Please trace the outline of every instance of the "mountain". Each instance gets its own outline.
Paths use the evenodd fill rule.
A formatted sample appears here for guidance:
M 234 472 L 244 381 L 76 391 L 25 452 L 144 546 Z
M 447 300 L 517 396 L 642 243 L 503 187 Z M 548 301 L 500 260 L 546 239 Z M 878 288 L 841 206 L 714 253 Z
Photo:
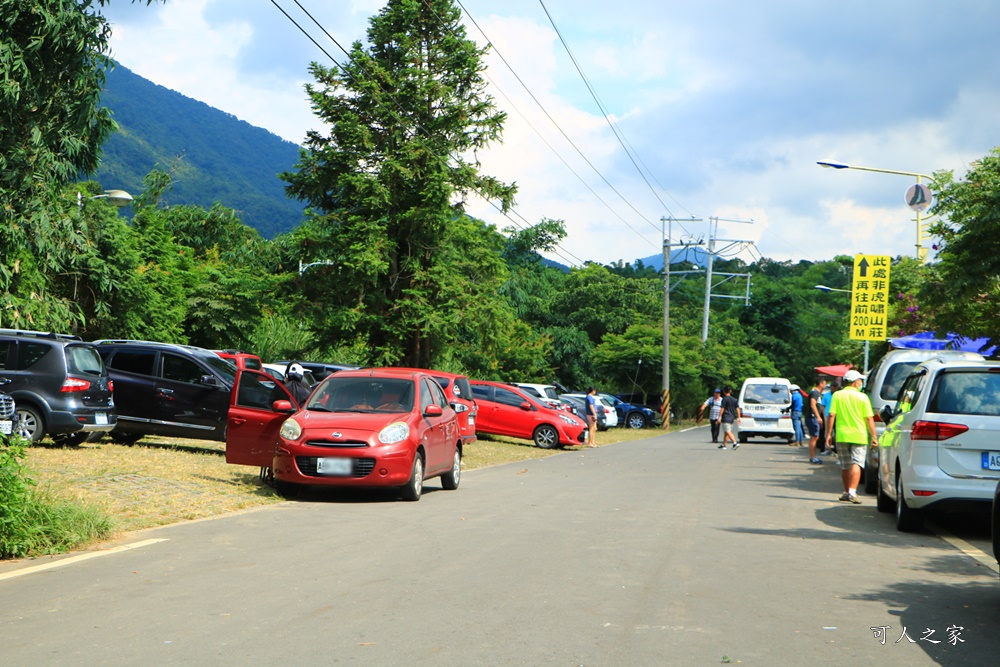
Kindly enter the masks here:
M 677 264 L 687 263 L 696 265 L 700 268 L 705 268 L 708 263 L 708 253 L 703 247 L 697 246 L 689 246 L 681 248 L 676 248 L 671 251 L 671 263 L 672 267 Z M 663 254 L 648 256 L 640 259 L 644 266 L 651 267 L 657 270 L 663 270 Z
M 155 167 L 173 173 L 174 187 L 163 197 L 164 203 L 198 205 L 207 208 L 217 201 L 236 210 L 244 223 L 255 228 L 266 238 L 291 230 L 302 221 L 304 204 L 286 197 L 279 173 L 293 170 L 298 158 L 298 145 L 205 104 L 142 78 L 118 63 L 107 75 L 101 103 L 111 110 L 120 128 L 104 145 L 101 165 L 91 177 L 107 189 L 123 189 L 135 195 L 142 191 L 142 178 Z

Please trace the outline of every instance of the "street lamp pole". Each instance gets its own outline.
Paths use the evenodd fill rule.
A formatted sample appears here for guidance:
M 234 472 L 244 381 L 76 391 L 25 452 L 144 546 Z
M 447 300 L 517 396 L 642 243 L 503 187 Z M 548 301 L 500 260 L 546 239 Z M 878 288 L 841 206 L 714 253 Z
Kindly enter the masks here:
M 864 342 L 864 367 L 863 374 L 867 376 L 869 368 L 870 341 L 866 339 Z M 827 292 L 839 292 L 851 294 L 853 295 L 853 290 L 848 290 L 833 288 L 823 285 L 815 285 L 815 289 Z
M 930 175 L 917 172 L 884 169 L 846 164 L 830 160 L 817 161 L 817 163 L 820 167 L 838 169 L 850 169 L 880 173 L 915 177 L 917 185 L 921 185 L 924 178 L 930 180 L 934 177 Z M 919 209 L 915 209 L 916 217 L 916 257 L 921 262 L 926 261 L 927 251 L 923 246 L 923 224 L 922 211 Z

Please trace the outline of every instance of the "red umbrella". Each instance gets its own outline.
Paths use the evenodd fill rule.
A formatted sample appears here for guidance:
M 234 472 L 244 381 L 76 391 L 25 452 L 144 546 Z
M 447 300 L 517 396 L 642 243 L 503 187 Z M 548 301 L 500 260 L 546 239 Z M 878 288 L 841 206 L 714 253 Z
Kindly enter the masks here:
M 838 365 L 815 367 L 815 369 L 819 374 L 837 377 L 843 377 L 849 369 L 853 368 L 853 364 L 841 364 Z

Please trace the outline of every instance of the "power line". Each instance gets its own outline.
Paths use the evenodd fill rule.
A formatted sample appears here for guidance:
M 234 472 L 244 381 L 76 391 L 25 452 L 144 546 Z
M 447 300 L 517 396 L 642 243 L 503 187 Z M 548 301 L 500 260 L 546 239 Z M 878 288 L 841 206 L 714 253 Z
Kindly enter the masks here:
M 629 145 L 624 139 L 620 130 L 612 120 L 608 111 L 580 65 L 550 12 L 547 8 L 543 0 L 538 0 L 548 18 L 560 41 L 563 45 L 573 64 L 619 143 L 643 180 L 654 196 L 664 208 L 670 217 L 674 217 L 670 209 L 657 194 L 637 162 Z
M 468 18 L 483 36 L 487 43 L 543 113 L 575 151 L 612 191 L 641 218 L 657 229 L 655 225 L 630 202 L 601 172 L 583 152 L 555 119 L 496 46 L 476 20 L 460 0 L 456 1 Z M 500 91 L 530 127 L 584 185 L 606 206 L 610 209 L 609 205 L 602 199 L 597 194 L 544 138 L 541 134 L 530 122 L 507 95 Z M 649 241 L 644 237 L 619 215 L 615 213 L 625 224 L 644 240 Z M 490 78 L 491 83 L 500 90 L 496 83 Z M 424 3 L 433 10 L 430 6 L 428 0 Z M 650 242 L 655 247 L 660 247 Z

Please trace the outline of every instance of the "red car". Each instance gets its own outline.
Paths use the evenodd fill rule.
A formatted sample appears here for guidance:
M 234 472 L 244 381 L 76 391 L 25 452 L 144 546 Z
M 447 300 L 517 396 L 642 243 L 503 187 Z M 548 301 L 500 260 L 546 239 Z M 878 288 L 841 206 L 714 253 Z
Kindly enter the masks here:
M 286 497 L 294 496 L 304 486 L 373 487 L 398 487 L 406 500 L 419 500 L 425 480 L 440 476 L 443 489 L 456 490 L 460 481 L 463 442 L 456 413 L 435 379 L 424 371 L 385 368 L 343 371 L 327 377 L 315 389 L 301 410 L 281 384 L 267 374 L 246 370 L 240 371 L 229 412 L 226 446 L 226 462 L 270 469 L 276 491 Z
M 546 449 L 557 447 L 583 445 L 587 443 L 588 431 L 585 422 L 568 412 L 551 408 L 530 396 L 518 387 L 504 383 L 485 381 L 471 381 L 471 388 L 479 409 L 476 421 L 476 429 L 481 432 L 533 440 L 537 446 Z
M 459 426 L 463 442 L 467 444 L 476 441 L 476 419 L 478 408 L 473 397 L 468 377 L 464 375 L 435 370 L 413 369 L 400 369 L 426 373 L 430 375 L 438 382 L 452 406 L 458 415 Z
M 262 370 L 262 360 L 256 355 L 242 351 L 229 349 L 230 350 L 213 350 L 220 357 L 229 360 L 240 369 L 248 368 L 254 370 Z

